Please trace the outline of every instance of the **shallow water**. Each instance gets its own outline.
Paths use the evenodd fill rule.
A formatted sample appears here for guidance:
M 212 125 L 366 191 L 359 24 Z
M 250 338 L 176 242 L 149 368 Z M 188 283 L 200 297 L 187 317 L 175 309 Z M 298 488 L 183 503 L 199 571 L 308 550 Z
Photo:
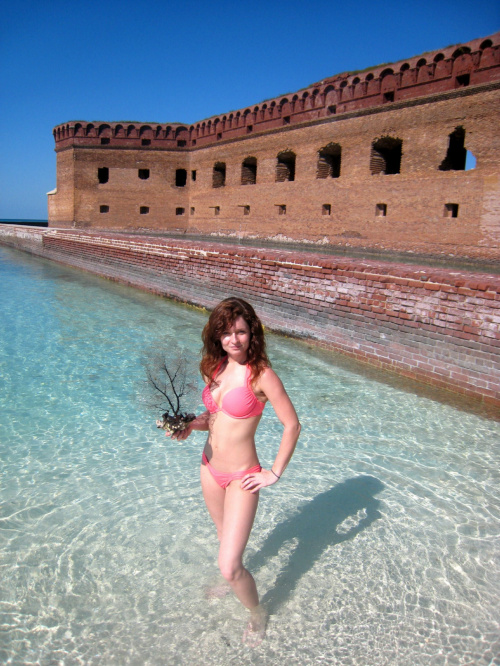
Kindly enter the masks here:
M 370 666 L 500 664 L 500 541 L 500 423 L 456 403 L 435 401 L 429 391 L 413 391 L 408 384 L 391 380 L 291 340 L 270 336 L 270 356 L 297 408 L 304 429 L 297 451 L 281 482 L 261 493 L 259 512 L 245 561 L 254 573 L 270 617 L 266 641 L 253 651 L 240 643 L 247 616 L 233 596 L 207 602 L 203 588 L 216 578 L 217 538 L 202 501 L 197 474 L 204 435 L 198 432 L 184 445 L 171 444 L 153 424 L 157 415 L 144 404 L 144 360 L 154 348 L 186 351 L 196 360 L 206 313 L 0 247 L 0 461 L 0 662 L 8 664 L 137 664 L 332 664 Z M 259 430 L 258 445 L 263 466 L 271 465 L 281 432 L 272 408 L 266 408 Z

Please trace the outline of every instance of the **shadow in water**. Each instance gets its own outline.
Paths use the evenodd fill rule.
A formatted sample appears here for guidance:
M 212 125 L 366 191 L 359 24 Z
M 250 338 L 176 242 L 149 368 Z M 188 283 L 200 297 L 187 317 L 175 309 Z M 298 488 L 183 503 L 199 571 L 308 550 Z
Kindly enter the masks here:
M 274 588 L 265 593 L 261 601 L 272 615 L 288 598 L 302 576 L 309 571 L 325 550 L 328 547 L 353 538 L 382 515 L 378 511 L 379 501 L 374 496 L 385 487 L 379 480 L 371 476 L 359 476 L 345 481 L 320 494 L 299 508 L 295 514 L 279 524 L 266 539 L 259 551 L 252 555 L 244 565 L 251 571 L 255 571 L 264 565 L 269 558 L 277 555 L 284 544 L 292 540 L 298 541 L 288 561 L 277 577 Z

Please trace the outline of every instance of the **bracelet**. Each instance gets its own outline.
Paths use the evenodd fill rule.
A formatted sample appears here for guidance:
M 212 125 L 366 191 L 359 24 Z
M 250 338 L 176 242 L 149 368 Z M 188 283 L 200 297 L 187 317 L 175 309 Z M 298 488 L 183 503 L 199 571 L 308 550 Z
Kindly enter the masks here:
M 281 478 L 281 477 L 276 474 L 271 467 L 271 470 L 270 470 L 278 480 Z

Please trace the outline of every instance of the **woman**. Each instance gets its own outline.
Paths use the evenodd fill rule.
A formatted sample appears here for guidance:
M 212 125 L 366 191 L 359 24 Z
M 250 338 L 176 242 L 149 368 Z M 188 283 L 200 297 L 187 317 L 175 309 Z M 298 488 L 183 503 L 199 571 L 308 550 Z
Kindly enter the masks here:
M 204 498 L 209 512 L 215 524 L 220 542 L 219 565 L 221 572 L 241 602 L 250 612 L 250 622 L 243 639 L 249 644 L 258 644 L 265 634 L 266 616 L 261 606 L 253 577 L 243 566 L 242 559 L 255 517 L 260 489 L 277 483 L 292 457 L 300 431 L 300 425 L 294 408 L 279 378 L 271 368 L 266 352 L 263 327 L 252 306 L 240 298 L 227 298 L 215 307 L 202 333 L 203 349 L 200 369 L 206 385 L 202 396 L 207 410 L 195 419 L 186 430 L 172 436 L 180 441 L 188 437 L 193 430 L 209 430 L 202 458 L 201 481 Z M 270 469 L 264 469 L 259 464 L 254 438 L 265 404 L 269 400 L 283 426 L 283 434 L 277 455 Z

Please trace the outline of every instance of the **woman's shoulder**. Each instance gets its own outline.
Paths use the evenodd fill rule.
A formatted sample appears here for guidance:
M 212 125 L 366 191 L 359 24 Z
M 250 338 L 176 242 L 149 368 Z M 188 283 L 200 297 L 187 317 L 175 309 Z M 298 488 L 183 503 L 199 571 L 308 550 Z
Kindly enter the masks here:
M 276 373 L 270 366 L 266 366 L 262 371 L 258 377 L 257 384 L 265 390 L 265 386 L 270 386 L 283 385 L 279 377 Z

